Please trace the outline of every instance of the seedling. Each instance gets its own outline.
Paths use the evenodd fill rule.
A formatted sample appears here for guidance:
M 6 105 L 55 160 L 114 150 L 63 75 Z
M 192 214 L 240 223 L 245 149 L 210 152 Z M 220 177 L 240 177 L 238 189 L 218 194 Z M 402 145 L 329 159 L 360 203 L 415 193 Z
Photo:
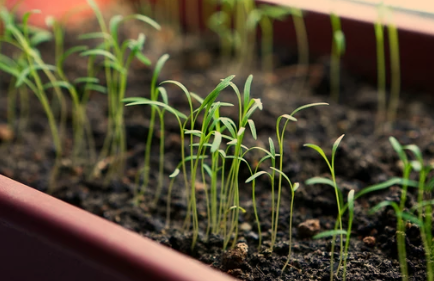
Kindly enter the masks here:
M 297 41 L 298 61 L 297 70 L 297 76 L 299 83 L 294 83 L 294 87 L 292 92 L 299 92 L 300 95 L 303 89 L 307 79 L 307 75 L 304 75 L 304 78 L 302 78 L 304 72 L 303 69 L 307 68 L 309 63 L 309 49 L 307 33 L 302 11 L 299 9 L 290 7 L 290 10 L 294 25 L 296 33 Z
M 95 14 L 102 32 L 86 34 L 84 38 L 95 39 L 99 38 L 103 40 L 103 44 L 95 48 L 87 50 L 81 53 L 82 56 L 101 56 L 104 60 L 104 68 L 107 87 L 107 94 L 109 107 L 108 122 L 108 131 L 99 160 L 102 160 L 109 156 L 115 158 L 107 175 L 106 180 L 110 180 L 115 174 L 122 174 L 124 168 L 126 144 L 125 135 L 125 129 L 123 125 L 123 98 L 124 100 L 127 84 L 128 70 L 132 61 L 136 59 L 146 65 L 151 65 L 150 60 L 141 53 L 145 42 L 145 36 L 141 33 L 136 40 L 131 39 L 120 42 L 118 36 L 118 29 L 123 22 L 135 19 L 143 22 L 157 29 L 161 28 L 156 22 L 145 16 L 136 14 L 125 17 L 119 16 L 114 16 L 110 21 L 109 26 L 107 26 L 97 4 L 92 0 L 87 0 Z
M 47 116 L 51 133 L 56 150 L 56 160 L 49 181 L 49 192 L 53 191 L 59 163 L 62 153 L 62 136 L 64 131 L 66 116 L 66 104 L 62 93 L 54 74 L 56 67 L 45 63 L 38 52 L 35 47 L 39 42 L 43 42 L 51 37 L 45 32 L 39 32 L 30 29 L 28 23 L 30 16 L 37 11 L 27 12 L 22 18 L 22 30 L 15 24 L 12 15 L 8 13 L 5 9 L 2 9 L 0 15 L 4 23 L 6 35 L 2 37 L 2 41 L 12 45 L 21 50 L 24 57 L 23 65 L 19 65 L 8 59 L 2 56 L 4 62 L 0 62 L 0 69 L 16 78 L 15 87 L 19 88 L 25 85 L 37 96 Z M 53 87 L 57 99 L 60 104 L 60 118 L 59 125 L 60 129 L 58 130 L 56 120 L 47 95 L 47 89 Z M 50 82 L 48 84 L 44 84 L 39 72 L 42 72 Z
M 394 122 L 396 118 L 396 114 L 398 109 L 399 104 L 400 88 L 401 79 L 400 66 L 400 59 L 399 44 L 398 31 L 395 25 L 390 18 L 387 27 L 388 31 L 389 47 L 390 53 L 391 75 L 390 101 L 389 104 L 387 120 L 390 123 Z
M 331 281 L 333 278 L 333 255 L 334 247 L 336 240 L 336 235 L 340 235 L 340 255 L 339 266 L 337 270 L 339 273 L 339 268 L 341 264 L 343 255 L 343 248 L 344 250 L 343 241 L 343 237 L 344 233 L 342 223 L 342 213 L 341 206 L 343 206 L 343 201 L 342 194 L 336 182 L 335 169 L 335 155 L 338 147 L 344 135 L 342 135 L 334 142 L 332 150 L 331 162 L 329 161 L 324 152 L 320 147 L 314 144 L 306 144 L 304 145 L 311 148 L 316 151 L 322 156 L 326 163 L 328 167 L 331 174 L 332 180 L 327 178 L 319 177 L 315 177 L 308 180 L 305 184 L 325 184 L 333 187 L 335 191 L 337 207 L 338 209 L 338 215 L 337 219 L 339 230 L 334 233 L 332 243 L 332 255 L 330 269 L 331 267 Z
M 341 28 L 341 24 L 340 19 L 335 13 L 331 13 L 332 35 L 333 36 L 332 41 L 331 67 L 331 78 L 330 82 L 331 98 L 337 103 L 339 99 L 340 87 L 340 57 L 344 54 L 345 50 L 345 37 L 343 32 Z
M 433 201 L 425 200 L 425 194 L 432 192 L 434 185 L 434 180 L 426 178 L 433 169 L 433 165 L 425 165 L 420 149 L 415 145 L 409 145 L 403 146 L 393 137 L 389 138 L 391 145 L 397 153 L 403 165 L 403 178 L 400 202 L 384 201 L 372 208 L 371 213 L 373 213 L 384 207 L 389 206 L 393 207 L 397 218 L 397 228 L 396 235 L 397 239 L 398 255 L 403 280 L 409 280 L 408 267 L 406 259 L 405 224 L 405 219 L 415 224 L 419 227 L 426 258 L 427 266 L 427 279 L 431 281 L 434 277 L 432 238 L 432 207 Z M 418 190 L 417 205 L 412 208 L 410 212 L 406 212 L 405 209 L 408 187 L 416 187 Z M 412 170 L 419 172 L 419 178 L 418 182 L 409 180 L 410 174 Z M 407 150 L 412 152 L 416 159 L 415 161 L 410 161 L 405 152 Z M 417 215 L 413 214 L 417 210 Z
M 383 128 L 386 117 L 386 80 L 385 57 L 384 45 L 383 16 L 383 6 L 379 4 L 378 12 L 379 14 L 377 22 L 375 24 L 376 48 L 377 56 L 377 77 L 378 91 L 377 95 L 378 99 L 378 111 L 377 115 L 376 124 L 377 132 Z

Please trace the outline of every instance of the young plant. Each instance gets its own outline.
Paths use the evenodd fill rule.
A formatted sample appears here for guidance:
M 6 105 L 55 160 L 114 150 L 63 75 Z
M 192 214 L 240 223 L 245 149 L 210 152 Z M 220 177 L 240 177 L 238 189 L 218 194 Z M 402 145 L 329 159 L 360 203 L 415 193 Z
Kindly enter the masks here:
M 243 141 L 246 127 L 249 126 L 253 135 L 256 136 L 256 131 L 254 126 L 254 122 L 250 119 L 251 115 L 258 109 L 262 110 L 262 104 L 260 100 L 251 98 L 250 92 L 253 76 L 251 75 L 245 81 L 243 99 L 237 87 L 232 82 L 230 85 L 233 89 L 238 99 L 239 114 L 238 127 L 227 119 L 221 118 L 223 124 L 229 132 L 232 140 L 226 144 L 233 147 L 232 160 L 223 195 L 226 200 L 226 206 L 223 211 L 223 214 L 228 213 L 223 222 L 224 232 L 225 235 L 224 244 L 225 249 L 232 238 L 232 246 L 234 246 L 237 240 L 238 232 L 238 220 L 240 208 L 239 195 L 238 177 L 243 151 Z M 230 217 L 230 221 L 229 232 L 227 228 L 227 217 Z M 234 206 L 238 206 L 235 208 L 231 208 Z
M 331 13 L 330 18 L 331 16 L 332 32 L 332 49 L 330 70 L 331 74 L 330 81 L 331 99 L 338 103 L 339 98 L 340 86 L 340 57 L 344 54 L 345 50 L 345 37 L 343 32 L 341 28 L 341 24 L 340 19 L 335 13 Z
M 275 148 L 273 140 L 269 137 L 269 151 L 259 147 L 255 147 L 251 149 L 258 149 L 263 151 L 267 154 L 257 162 L 254 174 L 250 169 L 251 175 L 245 182 L 247 183 L 252 182 L 252 202 L 254 210 L 255 217 L 258 229 L 258 236 L 259 240 L 258 251 L 262 243 L 262 235 L 260 223 L 258 214 L 257 210 L 256 199 L 256 194 L 255 190 L 256 184 L 256 178 L 264 174 L 269 175 L 270 179 L 272 190 L 274 190 L 274 179 L 271 174 L 265 171 L 258 171 L 259 167 L 265 160 L 270 159 L 271 163 L 271 167 L 273 170 L 275 166 L 275 158 L 280 155 L 276 153 Z M 249 151 L 247 149 L 246 153 Z
M 433 165 L 425 165 L 420 149 L 415 145 L 410 145 L 402 146 L 394 137 L 390 137 L 389 139 L 394 149 L 397 153 L 403 165 L 403 178 L 400 202 L 399 203 L 388 201 L 384 201 L 375 206 L 370 212 L 373 213 L 384 207 L 389 206 L 393 207 L 397 218 L 397 229 L 396 234 L 399 260 L 402 278 L 404 280 L 409 280 L 408 267 L 406 259 L 405 224 L 404 220 L 408 220 L 417 225 L 420 229 L 420 233 L 425 252 L 427 264 L 427 279 L 431 281 L 434 277 L 432 238 L 432 205 L 434 202 L 424 200 L 425 194 L 432 192 L 434 185 L 434 179 L 427 180 L 427 177 L 433 169 Z M 404 211 L 407 197 L 408 187 L 416 187 L 418 190 L 417 201 L 417 205 L 412 208 L 410 212 Z M 409 179 L 412 170 L 419 172 L 419 178 L 418 183 Z M 410 161 L 405 153 L 406 149 L 415 155 L 416 160 Z M 417 210 L 417 215 L 413 214 Z
M 87 118 L 86 109 L 88 98 L 88 94 L 80 95 L 77 86 L 81 83 L 86 83 L 89 88 L 92 85 L 97 86 L 99 82 L 98 79 L 89 77 L 81 77 L 74 80 L 76 81 L 70 81 L 67 77 L 64 70 L 64 63 L 68 57 L 75 53 L 82 52 L 88 48 L 85 46 L 79 46 L 73 47 L 68 50 L 64 51 L 64 30 L 54 18 L 47 18 L 46 22 L 53 30 L 55 42 L 55 62 L 57 71 L 56 75 L 59 79 L 50 85 L 53 87 L 58 86 L 66 89 L 70 95 L 73 105 L 72 113 L 73 139 L 73 149 L 72 158 L 74 164 L 80 164 L 87 163 L 89 159 L 86 159 L 88 154 L 91 160 L 95 161 L 95 149 L 93 143 L 93 138 L 90 125 Z M 94 89 L 98 89 L 98 87 L 93 87 Z M 81 159 L 80 163 L 76 162 Z
M 309 62 L 309 47 L 307 33 L 302 11 L 299 9 L 290 7 L 290 10 L 294 25 L 296 34 L 297 41 L 298 61 L 296 75 L 298 79 L 299 83 L 294 83 L 292 92 L 298 92 L 300 96 L 303 89 L 307 79 L 307 75 L 302 75 L 305 73 L 304 69 L 308 68 Z
M 151 108 L 151 112 L 149 129 L 146 142 L 146 146 L 144 158 L 144 162 L 143 169 L 137 174 L 143 176 L 143 182 L 141 186 L 140 191 L 136 194 L 136 198 L 143 197 L 146 189 L 149 183 L 150 169 L 150 164 L 151 148 L 152 140 L 154 136 L 155 119 L 157 112 L 160 119 L 160 126 L 162 131 L 164 131 L 164 110 L 159 110 L 158 107 L 152 106 Z M 151 101 L 157 101 L 160 93 L 163 94 L 162 97 L 164 103 L 168 104 L 167 95 L 164 89 L 165 88 L 157 87 L 157 81 L 163 67 L 166 62 L 169 58 L 169 55 L 165 54 L 157 61 L 153 76 L 151 81 L 150 98 Z M 164 149 L 164 137 L 160 145 L 160 149 Z M 162 169 L 163 161 L 160 161 L 160 170 Z M 130 99 L 126 99 L 123 101 L 131 101 Z M 159 185 L 163 185 L 161 181 L 159 181 Z
M 345 281 L 346 279 L 347 268 L 348 250 L 350 241 L 352 225 L 354 216 L 354 201 L 355 199 L 354 194 L 354 190 L 352 190 L 348 193 L 348 197 L 346 207 L 348 208 L 349 214 L 347 230 L 346 231 L 342 230 L 336 230 L 337 224 L 335 226 L 335 230 L 325 231 L 312 237 L 315 239 L 319 239 L 327 237 L 333 237 L 334 240 L 337 235 L 345 235 L 346 237 L 345 247 L 343 255 L 344 256 L 343 271 L 343 280 Z M 341 215 L 342 216 L 346 209 L 343 208 Z M 333 272 L 331 272 L 331 280 L 333 280 Z M 333 260 L 333 249 L 332 252 L 332 256 L 331 261 Z M 331 262 L 331 268 L 333 263 Z
M 404 219 L 409 220 L 414 223 L 419 227 L 426 258 L 427 276 L 428 281 L 434 281 L 434 265 L 433 254 L 434 252 L 432 236 L 432 206 L 434 202 L 426 200 L 431 197 L 431 195 L 434 185 L 434 178 L 428 179 L 429 174 L 434 168 L 433 164 L 425 165 L 421 150 L 415 145 L 408 145 L 404 147 L 404 149 L 413 153 L 416 160 L 410 162 L 414 171 L 417 171 L 419 175 L 418 186 L 417 205 L 410 211 L 417 212 L 417 216 L 411 212 L 404 212 L 402 215 Z
M 96 3 L 92 0 L 87 0 L 95 14 L 102 32 L 87 34 L 85 38 L 94 39 L 103 39 L 103 44 L 95 48 L 87 50 L 81 53 L 82 56 L 103 56 L 104 64 L 105 77 L 107 85 L 107 94 L 109 107 L 108 122 L 108 132 L 100 156 L 100 160 L 104 159 L 110 156 L 114 159 L 107 176 L 105 180 L 109 180 L 116 174 L 122 174 L 124 168 L 126 145 L 126 139 L 123 118 L 123 100 L 126 94 L 128 71 L 131 63 L 135 58 L 146 65 L 150 65 L 149 59 L 143 55 L 142 51 L 145 41 L 145 36 L 141 33 L 136 40 L 131 39 L 119 42 L 118 29 L 122 23 L 134 19 L 148 24 L 156 29 L 160 29 L 159 25 L 148 17 L 137 14 L 124 17 L 119 15 L 112 17 L 108 27 Z
M 37 11 L 28 12 L 23 16 L 21 29 L 16 25 L 12 16 L 5 9 L 1 9 L 0 15 L 5 26 L 5 34 L 2 39 L 2 41 L 14 46 L 21 51 L 25 59 L 25 64 L 19 65 L 13 63 L 9 60 L 3 60 L 4 62 L 0 62 L 0 69 L 16 78 L 15 86 L 19 88 L 25 85 L 37 96 L 47 116 L 51 133 L 56 151 L 56 159 L 50 176 L 48 192 L 52 192 L 55 186 L 55 182 L 62 153 L 62 136 L 64 132 L 66 117 L 66 104 L 61 90 L 57 83 L 54 72 L 57 70 L 55 66 L 49 65 L 44 62 L 36 48 L 37 43 L 47 40 L 50 36 L 45 32 L 34 30 L 28 25 L 28 21 L 31 15 Z M 47 94 L 47 88 L 54 88 L 54 92 L 58 102 L 60 103 L 60 120 L 58 124 Z M 48 84 L 43 84 L 43 78 L 40 74 L 41 71 L 48 80 Z M 60 129 L 56 128 L 59 123 Z
M 251 12 L 247 20 L 247 27 L 250 33 L 251 34 L 255 35 L 256 26 L 259 25 L 261 29 L 261 47 L 262 69 L 264 73 L 268 74 L 273 72 L 273 24 L 275 20 L 283 20 L 286 16 L 290 14 L 291 10 L 276 6 L 270 5 L 261 5 L 256 9 Z
M 181 162 L 177 169 L 181 166 L 183 172 L 186 189 L 186 193 L 188 197 L 187 212 L 186 219 L 184 225 L 184 229 L 189 229 L 192 223 L 193 229 L 192 249 L 195 245 L 198 237 L 199 230 L 196 195 L 196 180 L 197 174 L 200 169 L 199 165 L 204 155 L 206 147 L 211 135 L 215 135 L 213 117 L 220 105 L 214 103 L 220 92 L 230 85 L 234 76 L 229 76 L 221 81 L 213 91 L 203 100 L 199 98 L 201 104 L 195 111 L 193 108 L 192 97 L 196 97 L 185 88 L 181 83 L 174 81 L 168 81 L 162 82 L 178 85 L 187 97 L 190 109 L 190 114 L 184 123 L 180 123 L 181 135 Z M 185 133 L 190 135 L 190 154 L 187 158 L 185 152 L 184 137 Z M 201 131 L 195 130 L 195 125 L 200 115 L 202 119 Z M 186 166 L 188 162 L 190 166 L 190 179 L 189 181 Z M 199 137 L 198 145 L 195 145 L 194 137 Z M 175 171 L 172 175 L 173 179 L 179 172 Z M 190 129 L 186 129 L 188 124 L 190 124 Z M 194 150 L 195 146 L 199 148 Z
M 380 5 L 378 9 L 379 14 L 377 22 L 375 24 L 376 48 L 377 56 L 377 83 L 378 91 L 377 95 L 378 99 L 378 109 L 376 121 L 376 126 L 377 132 L 381 131 L 384 126 L 386 111 L 386 78 L 385 59 L 383 21 L 383 5 Z
M 394 123 L 399 104 L 400 88 L 401 79 L 400 66 L 400 59 L 399 42 L 398 31 L 395 24 L 390 19 L 387 26 L 389 43 L 389 44 L 391 75 L 390 100 L 388 109 L 387 120 L 390 123 Z
M 332 239 L 332 248 L 331 263 L 330 267 L 331 269 L 331 281 L 333 278 L 333 264 L 334 260 L 333 256 L 334 248 L 336 240 L 336 236 L 340 234 L 340 245 L 339 266 L 337 270 L 338 273 L 342 261 L 344 245 L 343 247 L 343 237 L 344 233 L 342 223 L 342 211 L 343 201 L 342 194 L 336 182 L 335 167 L 335 158 L 336 152 L 342 139 L 345 135 L 342 135 L 334 142 L 332 150 L 331 161 L 329 161 L 323 150 L 318 146 L 314 144 L 307 144 L 303 145 L 313 149 L 319 153 L 325 161 L 328 167 L 331 174 L 332 180 L 327 178 L 319 177 L 315 177 L 308 180 L 305 184 L 325 184 L 333 187 L 335 191 L 337 207 L 338 208 L 337 225 L 340 230 L 335 232 Z

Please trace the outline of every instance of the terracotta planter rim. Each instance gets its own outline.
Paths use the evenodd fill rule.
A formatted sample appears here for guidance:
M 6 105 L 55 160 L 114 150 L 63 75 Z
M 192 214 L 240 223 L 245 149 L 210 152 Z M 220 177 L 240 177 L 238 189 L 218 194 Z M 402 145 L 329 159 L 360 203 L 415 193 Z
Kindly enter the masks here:
M 127 230 L 120 226 L 22 184 L 0 175 L 0 238 L 2 233 L 2 229 L 9 229 L 35 237 L 37 241 L 49 244 L 61 249 L 65 254 L 77 256 L 80 262 L 91 263 L 93 267 L 118 276 L 120 280 L 165 280 L 190 281 L 217 280 L 225 281 L 234 280 L 229 276 L 208 267 L 200 262 L 176 252 L 149 239 Z M 3 243 L 8 243 L 0 239 Z
M 314 12 L 322 14 L 327 14 L 334 13 L 341 17 L 369 23 L 375 23 L 378 19 L 378 7 L 372 4 L 343 0 L 318 0 L 314 1 L 298 0 L 261 0 L 261 2 L 266 2 L 291 7 L 295 7 L 310 12 Z M 386 16 L 384 20 L 386 25 L 389 22 L 394 23 L 399 29 L 404 30 L 432 35 L 434 35 L 434 17 L 422 16 L 413 11 L 408 12 L 402 9 L 391 9 L 390 17 Z

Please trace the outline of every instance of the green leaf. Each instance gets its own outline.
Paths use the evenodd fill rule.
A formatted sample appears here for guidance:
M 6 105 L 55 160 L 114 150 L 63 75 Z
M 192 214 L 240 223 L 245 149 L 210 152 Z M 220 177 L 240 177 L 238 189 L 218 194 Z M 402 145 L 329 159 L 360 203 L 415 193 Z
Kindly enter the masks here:
M 423 221 L 419 220 L 416 216 L 407 212 L 404 212 L 401 214 L 403 219 L 411 222 L 412 223 L 416 224 L 418 227 L 423 228 L 424 226 L 424 225 Z
M 184 85 L 177 81 L 171 80 L 167 80 L 162 82 L 161 81 L 160 85 L 163 84 L 173 84 L 177 86 L 183 91 L 187 98 L 189 104 L 192 104 L 191 97 L 190 93 Z M 157 63 L 158 65 L 158 62 Z
M 411 151 L 415 156 L 419 163 L 420 163 L 421 167 L 423 167 L 423 157 L 421 151 L 418 146 L 414 145 L 415 144 L 411 144 L 403 147 L 403 149 Z
M 29 41 L 31 46 L 36 46 L 44 42 L 46 42 L 50 41 L 53 37 L 51 33 L 49 32 L 38 32 L 31 37 Z
M 237 134 L 236 133 L 236 126 L 234 122 L 230 119 L 225 117 L 221 117 L 220 120 L 225 126 L 229 131 L 232 137 L 235 138 L 236 138 Z
M 163 102 L 163 103 L 168 104 L 168 97 L 166 89 L 163 87 L 158 87 L 157 89 L 160 95 Z
M 407 157 L 403 149 L 403 148 L 399 142 L 394 137 L 390 137 L 389 140 L 393 148 L 397 153 L 400 159 L 406 167 L 408 164 L 408 162 Z
M 295 182 L 293 186 L 293 191 L 295 192 L 300 186 L 299 182 Z
M 269 176 L 270 176 L 269 173 L 268 173 L 265 171 L 260 171 L 258 172 L 257 172 L 248 178 L 245 182 L 246 183 L 248 183 L 254 180 L 258 177 L 262 175 L 267 174 Z
M 275 153 L 275 148 L 274 143 L 271 137 L 269 137 L 269 142 L 270 152 L 273 156 L 273 158 L 276 154 Z
M 290 115 L 292 116 L 298 112 L 302 110 L 307 108 L 317 106 L 328 105 L 330 104 L 326 103 L 320 102 L 322 103 L 313 103 L 301 106 L 294 110 Z
M 139 61 L 148 66 L 152 65 L 151 64 L 151 61 L 144 55 L 140 52 L 136 52 L 135 55 L 135 56 Z
M 334 142 L 332 150 L 332 155 L 335 155 L 337 149 L 342 139 L 345 135 L 344 133 L 343 135 L 342 135 Z
M 134 102 L 130 102 L 131 101 L 131 97 L 130 99 L 125 99 L 122 101 L 131 103 L 126 104 L 126 106 L 141 105 L 145 105 L 158 106 L 163 108 L 170 112 L 176 116 L 182 119 L 187 119 L 187 116 L 181 112 L 175 109 L 164 103 L 158 101 L 154 101 L 144 98 L 135 98 L 135 100 Z
M 72 87 L 73 88 L 71 84 L 65 81 L 53 81 L 55 82 L 50 82 L 43 85 L 43 87 L 45 90 L 51 88 L 55 88 L 59 87 L 68 89 L 69 91 Z
M 323 184 L 331 186 L 334 188 L 335 188 L 333 181 L 327 178 L 319 177 L 314 177 L 307 180 L 306 180 L 305 184 L 309 185 L 318 184 Z
M 352 188 L 348 194 L 348 208 L 350 213 L 354 213 L 354 191 Z
M 283 118 L 288 119 L 288 120 L 296 122 L 297 120 L 296 118 L 291 115 L 285 114 L 284 114 L 279 117 Z
M 113 62 L 117 62 L 117 58 L 111 53 L 105 50 L 97 49 L 90 49 L 92 50 L 88 50 L 81 53 L 80 56 L 84 56 L 99 55 L 109 59 L 113 61 Z
M 146 16 L 139 14 L 133 14 L 135 15 L 130 15 L 125 17 L 125 20 L 135 19 L 143 22 L 148 24 L 158 30 L 162 29 L 161 28 L 161 26 L 156 22 L 150 18 Z
M 96 91 L 101 93 L 106 94 L 107 92 L 107 88 L 101 85 L 95 84 L 86 84 L 85 89 L 88 90 Z
M 221 81 L 211 93 L 205 98 L 203 102 L 200 106 L 198 110 L 199 113 L 203 108 L 209 104 L 212 104 L 222 90 L 229 86 L 231 81 L 235 76 L 233 75 L 231 76 L 229 76 Z
M 115 42 L 118 42 L 118 29 L 120 24 L 123 20 L 124 19 L 123 16 L 119 15 L 116 15 L 112 17 L 109 23 L 109 29 L 112 37 Z
M 114 40 L 113 39 L 110 34 L 108 34 L 104 32 L 93 32 L 91 33 L 87 33 L 79 35 L 78 38 L 80 40 L 97 39 L 104 39 L 110 41 Z
M 371 214 L 372 214 L 383 208 L 387 206 L 392 206 L 394 209 L 396 214 L 399 215 L 400 212 L 399 207 L 397 203 L 392 201 L 385 201 L 381 202 L 372 208 L 369 212 Z
M 343 230 L 328 230 L 330 231 L 325 231 L 318 234 L 313 237 L 313 239 L 319 239 L 329 237 L 341 235 L 347 235 L 347 231 Z
M 17 80 L 15 84 L 15 87 L 20 87 L 24 82 L 24 81 L 30 73 L 32 71 L 44 70 L 51 71 L 56 71 L 57 69 L 56 67 L 52 65 L 48 65 L 44 64 L 45 65 L 33 65 L 28 67 L 21 71 L 20 75 L 17 78 Z
M 80 77 L 74 80 L 74 84 L 87 83 L 93 83 L 97 84 L 99 83 L 99 79 L 94 77 Z
M 253 75 L 249 75 L 247 79 L 246 80 L 244 87 L 244 94 L 243 92 L 244 98 L 244 106 L 247 106 L 249 104 L 250 98 L 250 91 L 253 78 Z
M 174 178 L 175 177 L 180 173 L 180 169 L 176 168 L 174 172 L 168 176 L 171 178 Z
M 314 144 L 304 144 L 304 146 L 309 147 L 313 149 L 319 153 L 324 159 L 327 163 L 330 169 L 331 167 L 327 158 L 323 150 L 318 146 Z
M 248 123 L 250 128 L 250 130 L 254 139 L 256 140 L 257 138 L 256 130 L 254 121 L 250 119 L 248 119 Z
M 222 140 L 222 136 L 220 132 L 215 131 L 214 134 L 214 140 L 211 147 L 211 152 L 213 153 L 218 150 L 218 149 L 220 145 Z
M 233 206 L 228 209 L 230 210 L 239 209 L 240 210 L 244 213 L 246 213 L 246 210 L 243 208 L 239 206 Z
M 338 54 L 342 55 L 343 54 L 345 53 L 346 45 L 345 41 L 345 37 L 344 33 L 340 30 L 338 30 L 334 32 L 334 39 L 337 49 Z
M 295 190 L 290 180 L 285 173 L 284 173 L 280 170 L 273 167 L 269 167 L 273 170 L 280 174 L 286 179 L 290 186 L 292 192 L 295 192 Z

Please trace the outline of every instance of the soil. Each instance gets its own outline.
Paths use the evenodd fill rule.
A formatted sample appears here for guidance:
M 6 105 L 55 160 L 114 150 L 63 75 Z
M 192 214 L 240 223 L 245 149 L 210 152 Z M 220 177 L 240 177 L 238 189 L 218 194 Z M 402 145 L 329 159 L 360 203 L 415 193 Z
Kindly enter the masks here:
M 294 74 L 296 55 L 287 51 L 275 50 L 276 71 L 274 75 L 264 75 L 253 66 L 249 72 L 254 74 L 252 93 L 253 98 L 261 98 L 264 108 L 253 115 L 258 133 L 258 140 L 248 139 L 248 144 L 268 146 L 268 137 L 275 137 L 275 126 L 277 117 L 305 104 L 315 102 L 327 102 L 331 105 L 308 109 L 297 114 L 298 124 L 290 127 L 285 137 L 285 154 L 284 171 L 292 181 L 302 184 L 294 197 L 292 263 L 282 274 L 288 253 L 288 229 L 290 193 L 286 186 L 283 191 L 277 243 L 271 253 L 270 248 L 270 186 L 265 178 L 259 180 L 256 193 L 263 238 L 263 244 L 258 251 L 258 237 L 253 211 L 250 185 L 241 184 L 241 206 L 248 211 L 240 216 L 241 229 L 236 249 L 223 252 L 223 238 L 213 234 L 207 239 L 201 234 L 196 247 L 191 251 L 192 233 L 179 230 L 186 212 L 186 202 L 182 195 L 184 188 L 180 182 L 174 189 L 171 210 L 171 229 L 165 229 L 166 196 L 159 198 L 157 204 L 153 204 L 155 190 L 148 188 L 143 202 L 137 208 L 133 203 L 135 174 L 143 161 L 144 145 L 148 129 L 149 110 L 144 107 L 130 107 L 125 110 L 128 147 L 127 168 L 122 178 L 104 186 L 104 178 L 87 179 L 81 167 L 72 165 L 69 157 L 70 143 L 65 145 L 65 153 L 54 196 L 157 241 L 243 280 L 330 280 L 331 239 L 311 239 L 313 233 L 334 228 L 337 210 L 334 190 L 326 186 L 303 184 L 306 180 L 314 176 L 328 176 L 327 165 L 316 152 L 302 145 L 306 143 L 318 144 L 330 156 L 332 144 L 340 135 L 346 134 L 337 152 L 336 165 L 337 180 L 345 198 L 351 189 L 357 191 L 401 174 L 400 163 L 388 140 L 388 136 L 394 136 L 403 144 L 417 143 L 426 159 L 434 159 L 434 117 L 432 97 L 420 92 L 406 92 L 402 94 L 397 120 L 387 134 L 374 134 L 377 103 L 377 93 L 374 86 L 344 71 L 339 104 L 330 100 L 328 86 L 328 66 L 321 57 L 313 60 L 309 68 L 306 86 L 301 93 L 293 86 L 299 80 Z M 392 209 L 386 208 L 370 216 L 369 209 L 384 200 L 399 201 L 401 190 L 397 185 L 388 189 L 371 194 L 357 200 L 349 253 L 347 280 L 401 280 L 396 247 L 396 219 Z M 18 120 L 13 130 L 16 135 L 12 138 L 6 126 L 7 98 L 4 93 L 0 97 L 0 123 L 4 132 L 0 149 L 0 173 L 42 191 L 46 191 L 50 171 L 53 164 L 54 151 L 45 116 L 35 97 L 30 98 L 32 106 L 25 130 L 17 132 Z M 152 44 L 152 35 L 148 36 L 148 47 L 145 51 L 154 63 L 166 49 L 171 56 L 159 80 L 173 79 L 182 82 L 189 90 L 204 96 L 223 78 L 231 74 L 228 64 L 221 66 L 213 39 L 205 42 L 194 35 L 186 35 L 184 41 L 177 44 L 167 44 L 165 40 L 177 40 L 169 32 L 159 35 Z M 415 225 L 407 224 L 406 248 L 410 280 L 426 280 L 424 253 L 418 229 Z M 105 116 L 106 97 L 95 92 L 89 104 L 88 113 L 98 148 L 101 148 L 107 122 Z M 172 173 L 180 158 L 178 124 L 168 117 L 166 125 L 166 143 L 165 174 Z M 135 63 L 129 79 L 128 96 L 147 96 L 152 71 Z M 68 76 L 76 77 L 85 72 L 86 64 L 72 58 L 67 63 Z M 188 108 L 183 96 L 176 88 L 169 88 L 169 101 L 180 110 Z M 201 230 L 206 228 L 206 210 L 203 190 L 198 190 Z M 157 130 L 151 162 L 153 167 L 158 167 L 158 134 Z M 48 43 L 40 49 L 49 61 L 53 47 Z M 9 78 L 2 74 L 0 91 L 7 93 Z M 241 89 L 248 73 L 240 73 L 234 81 Z M 409 192 L 407 204 L 408 209 L 415 204 L 415 193 Z M 235 102 L 233 93 L 225 91 L 222 99 Z M 151 186 L 156 186 L 157 174 L 156 168 L 151 177 Z M 68 40 L 68 45 L 78 44 L 73 33 Z M 249 175 L 244 168 L 240 174 L 242 183 Z M 225 114 L 236 118 L 236 111 L 228 110 Z M 249 155 L 249 161 L 258 160 L 259 155 Z M 335 251 L 335 267 L 339 258 Z M 168 191 L 165 184 L 163 194 Z

